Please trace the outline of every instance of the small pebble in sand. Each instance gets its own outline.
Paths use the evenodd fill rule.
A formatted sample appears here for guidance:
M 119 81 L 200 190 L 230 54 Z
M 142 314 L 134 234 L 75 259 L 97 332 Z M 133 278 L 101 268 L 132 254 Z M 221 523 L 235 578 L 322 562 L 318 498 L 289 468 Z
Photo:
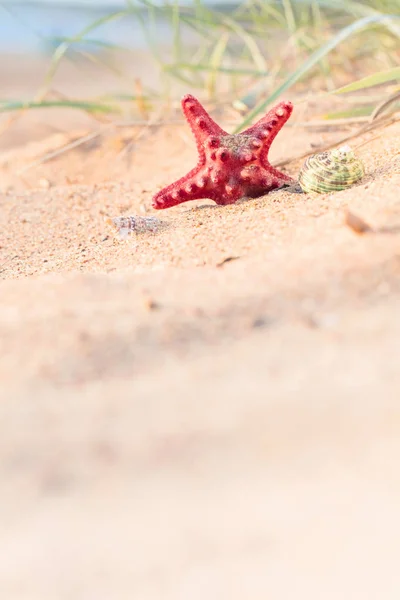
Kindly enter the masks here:
M 49 189 L 51 186 L 51 184 L 49 180 L 45 178 L 40 178 L 38 182 L 39 187 L 43 189 Z
M 140 233 L 138 232 L 155 231 L 161 226 L 162 222 L 155 217 L 129 216 L 120 216 L 122 217 L 108 218 L 105 219 L 107 224 L 117 229 L 118 232 L 121 238 L 126 239 L 131 232 Z
M 350 228 L 356 233 L 361 235 L 366 233 L 370 233 L 374 231 L 372 227 L 361 218 L 355 214 L 349 211 L 346 212 L 345 221 L 346 225 Z

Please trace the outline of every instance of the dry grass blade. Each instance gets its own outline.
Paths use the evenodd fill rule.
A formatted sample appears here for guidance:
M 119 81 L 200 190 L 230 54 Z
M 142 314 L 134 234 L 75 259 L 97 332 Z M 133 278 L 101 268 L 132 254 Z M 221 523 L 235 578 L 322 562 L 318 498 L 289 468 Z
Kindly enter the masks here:
M 23 113 L 24 112 L 19 112 L 21 113 L 14 114 L 7 117 L 0 125 L 0 136 L 4 134 L 14 123 L 22 117 Z
M 145 134 L 150 128 L 158 125 L 162 125 L 162 121 L 161 117 L 163 110 L 161 107 L 160 110 L 152 116 L 152 118 L 146 123 L 143 126 L 132 138 L 130 142 L 119 152 L 115 158 L 115 161 L 121 160 L 125 156 L 129 155 L 132 150 L 135 143 L 142 138 Z
M 80 146 L 81 145 L 89 141 L 91 141 L 104 134 L 108 130 L 115 126 L 112 122 L 111 124 L 104 125 L 101 129 L 95 132 L 92 132 L 64 145 L 57 149 L 47 153 L 41 157 L 30 163 L 23 168 L 18 171 L 16 175 L 20 176 L 29 170 L 40 165 L 65 153 Z
M 373 121 L 392 104 L 398 100 L 400 100 L 400 90 L 398 90 L 388 98 L 386 99 L 376 107 L 372 114 L 370 118 L 371 121 Z
M 0 274 L 4 272 L 5 271 L 5 267 L 11 262 L 17 258 L 18 258 L 18 255 L 13 255 L 15 256 L 8 257 L 0 266 Z
M 378 127 L 385 127 L 397 121 L 399 119 L 395 117 L 391 117 L 387 118 L 378 119 L 372 122 L 369 121 L 362 126 L 359 130 L 345 137 L 307 152 L 287 158 L 275 163 L 274 166 L 278 167 L 286 165 L 297 160 L 299 160 L 317 152 L 323 152 L 344 143 Z

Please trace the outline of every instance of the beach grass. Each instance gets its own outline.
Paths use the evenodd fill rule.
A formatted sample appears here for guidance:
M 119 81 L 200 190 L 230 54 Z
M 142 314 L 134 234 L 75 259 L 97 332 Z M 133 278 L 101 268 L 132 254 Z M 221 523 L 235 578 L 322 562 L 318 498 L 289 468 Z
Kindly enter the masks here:
M 124 114 L 128 104 L 130 112 L 149 115 L 157 104 L 176 99 L 178 86 L 200 95 L 215 105 L 229 103 L 241 114 L 236 131 L 246 126 L 284 93 L 308 90 L 317 93 L 353 94 L 374 86 L 379 86 L 381 100 L 394 94 L 394 101 L 389 103 L 392 109 L 397 106 L 396 91 L 400 83 L 400 0 L 370 0 L 366 2 L 347 0 L 245 0 L 229 11 L 205 5 L 202 0 L 194 0 L 190 6 L 180 6 L 177 0 L 156 4 L 149 0 L 126 0 L 126 7 L 96 19 L 71 38 L 59 38 L 51 56 L 45 80 L 38 82 L 38 93 L 28 102 L 11 99 L 0 101 L 0 113 L 49 108 L 68 108 L 110 116 Z M 63 61 L 70 56 L 78 57 L 83 54 L 108 68 L 104 55 L 121 50 L 120 46 L 103 43 L 98 31 L 114 21 L 127 18 L 134 19 L 145 35 L 147 46 L 164 84 L 158 93 L 145 89 L 136 81 L 136 94 L 123 93 L 96 98 L 75 98 L 55 100 L 49 96 L 55 75 Z M 159 41 L 158 26 L 160 20 L 168 23 L 170 31 L 170 46 L 166 51 Z M 372 115 L 377 105 L 361 106 L 354 103 L 346 113 L 349 118 L 359 115 L 361 110 Z M 124 73 L 120 69 L 119 75 L 124 81 Z M 81 49 L 82 41 L 86 43 L 85 50 Z M 336 118 L 331 114 L 326 118 Z

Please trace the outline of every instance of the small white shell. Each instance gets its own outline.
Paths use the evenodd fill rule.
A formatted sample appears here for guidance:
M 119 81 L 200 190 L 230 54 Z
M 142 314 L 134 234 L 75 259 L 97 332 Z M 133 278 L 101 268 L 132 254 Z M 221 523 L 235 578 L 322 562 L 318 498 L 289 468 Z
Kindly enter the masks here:
M 126 239 L 131 232 L 136 232 L 153 231 L 157 230 L 162 223 L 160 220 L 155 217 L 129 216 L 120 216 L 122 217 L 108 218 L 106 220 L 107 224 L 117 229 L 118 232 L 121 238 Z

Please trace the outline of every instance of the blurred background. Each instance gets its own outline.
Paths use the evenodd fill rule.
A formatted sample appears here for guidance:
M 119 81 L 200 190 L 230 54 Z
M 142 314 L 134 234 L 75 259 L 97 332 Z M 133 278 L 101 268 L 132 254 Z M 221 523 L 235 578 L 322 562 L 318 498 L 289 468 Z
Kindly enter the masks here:
M 4 0 L 0 4 L 0 49 L 3 55 L 0 65 L 1 97 L 0 110 L 3 115 L 31 108 L 69 109 L 107 118 L 148 118 L 156 109 L 166 117 L 176 106 L 176 101 L 182 91 L 190 90 L 218 106 L 233 106 L 240 126 L 240 115 L 252 110 L 251 119 L 283 93 L 333 93 L 339 88 L 368 76 L 367 80 L 347 91 L 360 91 L 379 84 L 378 93 L 340 96 L 344 104 L 337 113 L 327 114 L 323 118 L 368 118 L 387 92 L 389 98 L 399 79 L 400 51 L 400 0 L 248 0 L 240 2 L 194 0 L 185 2 L 153 0 L 42 0 Z

